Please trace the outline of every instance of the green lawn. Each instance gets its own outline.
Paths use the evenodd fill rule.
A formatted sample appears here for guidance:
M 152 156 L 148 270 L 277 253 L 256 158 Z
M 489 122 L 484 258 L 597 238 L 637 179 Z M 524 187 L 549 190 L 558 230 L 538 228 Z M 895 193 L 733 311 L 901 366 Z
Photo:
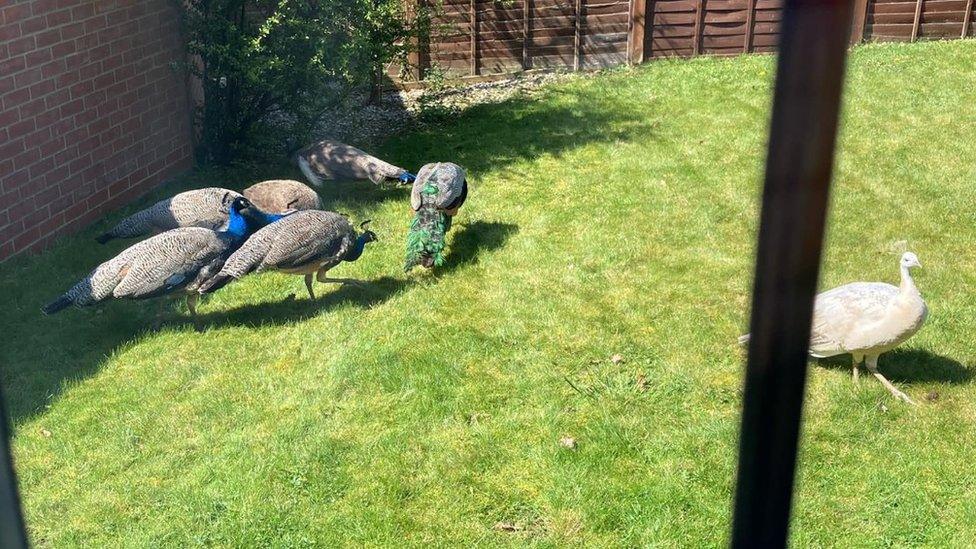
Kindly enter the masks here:
M 195 333 L 180 303 L 159 333 L 150 331 L 153 303 L 122 302 L 45 319 L 38 308 L 126 243 L 101 247 L 92 240 L 115 216 L 41 254 L 0 265 L 5 335 L 2 378 L 15 430 L 13 443 L 31 535 L 38 546 L 215 546 L 462 545 L 722 546 L 728 538 L 744 356 L 734 341 L 746 326 L 774 57 L 758 56 L 656 63 L 557 85 L 534 97 L 472 108 L 444 128 L 398 137 L 382 146 L 385 157 L 414 168 L 427 161 L 450 160 L 469 168 L 472 192 L 451 233 L 447 265 L 433 276 L 400 272 L 409 213 L 407 191 L 348 182 L 323 191 L 327 204 L 358 219 L 369 217 L 380 239 L 360 260 L 333 272 L 372 281 L 364 288 L 319 286 L 320 299 L 308 301 L 301 277 L 271 274 L 250 277 L 201 302 L 206 334 Z M 896 241 L 907 240 L 925 266 L 916 279 L 932 311 L 927 326 L 900 350 L 881 357 L 881 370 L 921 405 L 901 405 L 870 377 L 853 387 L 847 360 L 811 364 L 792 540 L 798 547 L 968 546 L 976 542 L 976 253 L 976 41 L 860 47 L 851 57 L 822 286 L 858 280 L 897 281 Z M 218 184 L 238 188 L 270 176 L 298 175 L 291 167 L 195 173 L 158 192 L 151 200 L 185 187 Z M 559 445 L 565 435 L 578 440 L 575 451 Z

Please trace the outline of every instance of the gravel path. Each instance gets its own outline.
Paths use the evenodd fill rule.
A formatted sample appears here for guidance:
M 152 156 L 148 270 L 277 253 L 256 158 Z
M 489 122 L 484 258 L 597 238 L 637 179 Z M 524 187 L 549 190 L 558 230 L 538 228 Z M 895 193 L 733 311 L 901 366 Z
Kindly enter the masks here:
M 461 111 L 475 105 L 501 102 L 516 96 L 530 96 L 543 86 L 580 77 L 570 73 L 534 73 L 520 75 L 504 80 L 453 87 L 435 91 L 418 90 L 402 91 L 392 91 L 385 93 L 378 104 L 351 108 L 347 106 L 328 112 L 316 132 L 316 138 L 321 139 L 329 138 L 361 146 L 373 146 L 383 141 L 386 137 L 418 127 L 424 123 L 422 113 L 424 108 L 434 108 L 440 111 Z M 362 105 L 364 97 L 355 97 L 349 102 L 354 105 Z

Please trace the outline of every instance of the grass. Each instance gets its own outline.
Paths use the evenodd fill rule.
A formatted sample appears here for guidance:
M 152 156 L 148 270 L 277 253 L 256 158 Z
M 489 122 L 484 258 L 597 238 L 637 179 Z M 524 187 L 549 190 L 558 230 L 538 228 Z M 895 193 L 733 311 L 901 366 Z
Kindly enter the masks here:
M 2 377 L 14 426 L 13 446 L 33 541 L 42 546 L 196 546 L 473 545 L 722 546 L 728 538 L 744 356 L 734 343 L 746 324 L 774 58 L 758 56 L 656 63 L 562 84 L 529 98 L 472 108 L 442 127 L 391 140 L 381 152 L 414 169 L 427 160 L 452 160 L 469 168 L 472 193 L 450 235 L 447 265 L 433 276 L 400 272 L 409 215 L 406 191 L 345 182 L 323 192 L 332 208 L 372 221 L 380 240 L 358 261 L 333 272 L 373 281 L 366 288 L 320 288 L 318 301 L 307 301 L 301 277 L 271 274 L 248 277 L 200 304 L 208 332 L 196 334 L 179 304 L 162 331 L 151 332 L 152 304 L 124 302 L 43 319 L 38 307 L 126 243 L 100 247 L 91 240 L 112 218 L 38 256 L 19 258 L 0 266 L 5 336 Z M 932 312 L 926 327 L 898 351 L 882 356 L 880 369 L 921 404 L 917 409 L 896 402 L 871 378 L 854 387 L 845 361 L 811 364 L 792 539 L 796 547 L 969 546 L 976 538 L 976 383 L 974 220 L 976 169 L 976 41 L 860 47 L 851 57 L 822 286 L 857 280 L 897 280 L 895 241 L 907 240 L 926 267 L 917 280 Z M 196 172 L 156 194 L 209 183 L 239 188 L 261 178 L 298 174 L 271 166 L 258 171 Z M 565 435 L 578 440 L 575 451 L 559 445 Z

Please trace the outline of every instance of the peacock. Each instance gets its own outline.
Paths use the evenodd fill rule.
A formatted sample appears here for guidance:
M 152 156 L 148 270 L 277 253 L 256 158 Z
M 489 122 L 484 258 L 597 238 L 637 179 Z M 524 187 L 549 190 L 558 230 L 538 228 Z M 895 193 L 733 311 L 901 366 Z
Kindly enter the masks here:
M 244 197 L 237 197 L 230 203 L 228 220 L 219 231 L 200 227 L 183 227 L 169 230 L 132 245 L 113 258 L 103 263 L 62 295 L 42 308 L 43 314 L 52 315 L 72 305 L 79 307 L 89 306 L 110 298 L 123 299 L 141 299 L 172 295 L 185 294 L 191 315 L 196 319 L 197 290 L 201 284 L 219 272 L 225 261 L 256 230 L 283 217 L 269 214 L 259 210 Z
M 161 201 L 122 220 L 112 229 L 95 238 L 99 243 L 103 244 L 113 239 L 120 238 L 126 239 L 140 237 L 182 227 L 199 227 L 215 230 L 227 223 L 230 205 L 242 194 L 223 188 L 212 187 L 183 192 Z
M 321 187 L 324 180 L 358 180 L 367 179 L 377 184 L 387 180 L 396 180 L 406 185 L 414 181 L 415 176 L 406 170 L 379 159 L 355 147 L 331 140 L 324 140 L 307 147 L 296 153 L 295 160 L 308 181 L 317 187 Z
M 367 244 L 377 240 L 375 233 L 366 229 L 367 220 L 360 224 L 361 233 L 357 233 L 344 215 L 334 212 L 309 210 L 294 213 L 275 223 L 259 230 L 242 246 L 227 259 L 219 273 L 199 287 L 199 293 L 210 293 L 249 273 L 270 270 L 275 270 L 291 274 L 303 274 L 310 298 L 315 299 L 312 283 L 314 273 L 319 282 L 329 282 L 346 284 L 359 282 L 351 279 L 327 278 L 327 272 L 343 261 L 355 261 L 360 258 Z
M 855 383 L 859 376 L 858 366 L 863 359 L 867 368 L 895 398 L 913 404 L 911 399 L 887 380 L 877 369 L 878 356 L 892 349 L 914 335 L 923 325 L 927 316 L 927 307 L 910 274 L 910 269 L 922 266 L 914 252 L 905 252 L 900 259 L 900 286 L 877 282 L 858 282 L 846 284 L 818 294 L 815 299 L 809 352 L 813 357 L 822 358 L 850 353 L 853 359 L 852 375 Z M 739 337 L 739 343 L 745 345 L 750 339 L 749 334 Z
M 299 181 L 291 180 L 270 180 L 257 183 L 243 190 L 242 194 L 261 210 L 270 213 L 284 213 L 288 211 L 316 210 L 321 209 L 321 201 L 319 195 L 312 189 Z
M 467 198 L 468 188 L 464 170 L 458 165 L 447 162 L 423 165 L 413 185 L 411 196 L 411 205 L 415 213 L 408 233 L 405 272 L 418 265 L 428 268 L 443 265 L 446 233 L 450 230 L 453 218 Z

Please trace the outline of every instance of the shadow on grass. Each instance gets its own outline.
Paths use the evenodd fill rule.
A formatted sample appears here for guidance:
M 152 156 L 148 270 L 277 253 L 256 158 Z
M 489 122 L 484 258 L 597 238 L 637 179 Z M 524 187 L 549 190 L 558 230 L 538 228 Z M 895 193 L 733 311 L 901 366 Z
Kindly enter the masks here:
M 973 369 L 951 358 L 920 349 L 897 349 L 882 355 L 878 362 L 879 371 L 892 382 L 911 383 L 936 383 L 965 384 L 970 382 L 976 374 Z M 851 354 L 818 360 L 818 364 L 826 368 L 851 371 L 852 365 Z M 869 375 L 862 366 L 860 373 Z
M 225 311 L 201 314 L 198 318 L 203 329 L 231 326 L 246 326 L 281 325 L 302 321 L 316 316 L 324 312 L 347 306 L 352 306 L 367 309 L 385 301 L 412 285 L 409 281 L 387 277 L 383 277 L 375 280 L 364 281 L 363 286 L 345 285 L 338 287 L 328 284 L 316 284 L 315 289 L 318 296 L 312 301 L 303 290 L 301 294 L 288 297 L 279 301 L 251 304 Z M 192 328 L 192 321 L 188 317 L 180 320 L 180 323 Z
M 37 256 L 13 258 L 0 266 L 0 292 L 8 301 L 0 312 L 0 320 L 5 328 L 0 375 L 11 418 L 18 423 L 40 412 L 62 392 L 65 383 L 86 379 L 95 374 L 110 354 L 136 343 L 149 332 L 153 307 L 132 303 L 111 303 L 96 311 L 66 311 L 54 317 L 43 317 L 38 309 L 94 267 L 135 242 L 122 240 L 100 247 L 93 238 L 133 212 L 185 189 L 218 186 L 238 190 L 264 179 L 286 178 L 301 179 L 298 169 L 284 162 L 264 165 L 200 169 L 180 177 L 76 234 L 62 239 L 48 251 Z M 411 170 L 431 161 L 454 161 L 475 174 L 545 155 L 555 156 L 593 142 L 610 143 L 655 133 L 654 126 L 645 112 L 616 105 L 598 89 L 583 84 L 576 89 L 553 89 L 538 99 L 516 98 L 499 103 L 474 107 L 442 123 L 413 134 L 397 136 L 377 150 L 380 156 Z M 221 326 L 295 322 L 340 306 L 371 307 L 408 288 L 409 282 L 389 278 L 374 281 L 371 288 L 345 287 L 323 293 L 314 303 L 301 296 L 294 301 L 253 305 L 231 311 L 203 315 L 204 325 Z M 477 222 L 457 227 L 441 274 L 451 273 L 465 265 L 478 262 L 480 253 L 500 247 L 519 229 L 514 224 Z M 407 189 L 364 182 L 338 181 L 318 189 L 327 209 L 349 209 L 351 215 L 366 215 L 375 204 L 395 199 L 407 204 Z M 175 315 L 167 315 L 171 326 Z
M 501 248 L 512 235 L 518 232 L 518 225 L 496 222 L 476 221 L 471 223 L 460 225 L 460 229 L 453 237 L 444 265 L 438 269 L 438 274 L 446 274 L 452 272 L 462 265 L 478 263 L 478 255 L 485 251 L 489 251 Z

